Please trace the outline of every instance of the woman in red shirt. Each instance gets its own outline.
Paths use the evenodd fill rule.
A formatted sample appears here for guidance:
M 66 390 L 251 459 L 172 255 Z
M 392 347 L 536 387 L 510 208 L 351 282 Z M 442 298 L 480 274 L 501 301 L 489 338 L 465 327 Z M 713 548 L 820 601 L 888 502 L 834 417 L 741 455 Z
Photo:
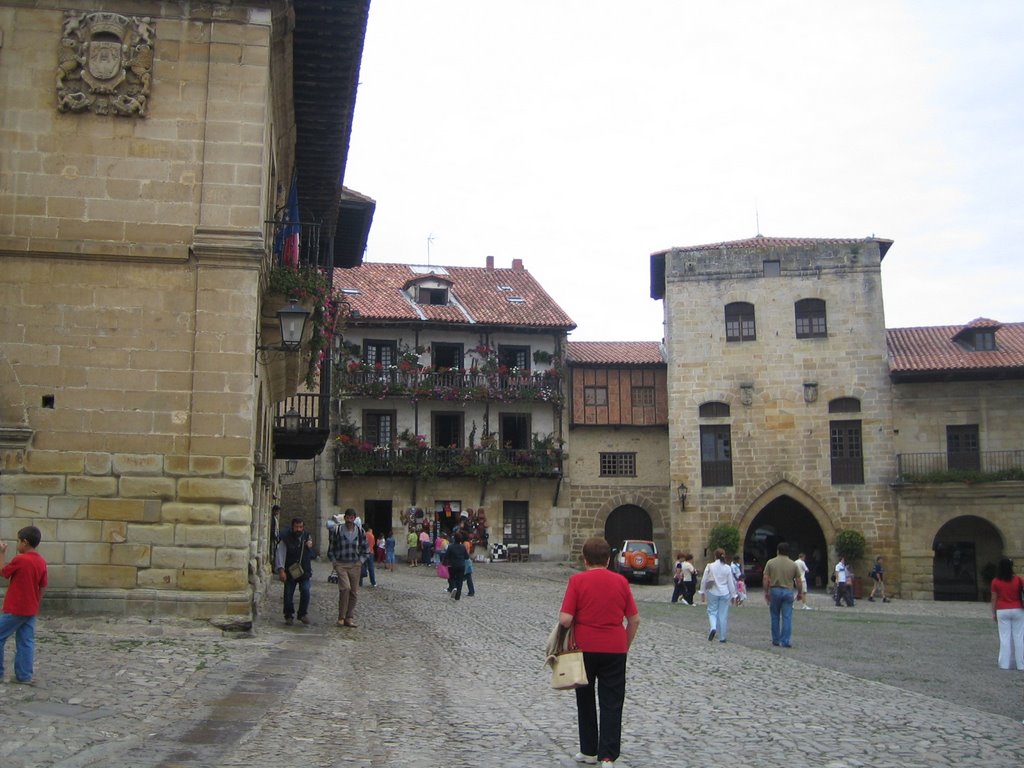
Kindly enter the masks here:
M 625 689 L 626 656 L 639 626 L 638 610 L 627 580 L 621 575 L 608 570 L 610 551 L 609 543 L 603 538 L 590 538 L 583 545 L 584 571 L 570 577 L 560 611 L 559 622 L 564 627 L 573 627 L 575 643 L 584 655 L 584 663 L 589 684 L 576 690 L 580 752 L 574 757 L 577 762 L 611 767 L 620 754 L 621 721 Z M 597 711 L 595 692 L 599 687 L 600 719 Z
M 1000 641 L 998 663 L 1001 669 L 1011 669 L 1011 656 L 1015 661 L 1016 669 L 1024 671 L 1024 603 L 1022 603 L 1022 590 L 1024 590 L 1024 579 L 1013 573 L 1013 561 L 1004 557 L 998 562 L 996 575 L 991 584 L 993 619 L 997 622 Z

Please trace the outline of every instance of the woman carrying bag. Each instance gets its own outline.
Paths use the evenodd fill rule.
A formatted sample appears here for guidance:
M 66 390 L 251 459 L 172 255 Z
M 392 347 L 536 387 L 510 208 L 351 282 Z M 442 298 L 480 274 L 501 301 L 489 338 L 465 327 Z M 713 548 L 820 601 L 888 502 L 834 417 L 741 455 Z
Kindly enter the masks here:
M 575 755 L 576 762 L 610 767 L 619 756 L 621 739 L 621 722 L 625 689 L 627 653 L 639 626 L 638 610 L 626 578 L 609 570 L 610 546 L 604 538 L 590 538 L 583 545 L 584 571 L 570 577 L 560 610 L 559 625 L 573 628 L 575 645 L 583 652 L 588 684 L 575 689 L 577 708 L 580 752 Z M 596 693 L 600 695 L 600 711 L 598 715 Z

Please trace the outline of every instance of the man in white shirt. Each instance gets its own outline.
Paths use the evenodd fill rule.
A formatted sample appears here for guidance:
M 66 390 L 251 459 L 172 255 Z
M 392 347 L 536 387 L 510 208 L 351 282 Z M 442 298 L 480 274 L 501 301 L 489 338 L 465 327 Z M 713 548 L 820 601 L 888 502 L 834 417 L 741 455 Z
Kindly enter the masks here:
M 853 607 L 854 603 L 852 588 L 852 574 L 846 564 L 845 557 L 841 557 L 835 568 L 836 583 L 835 598 L 835 604 L 838 608 L 844 600 L 847 607 Z

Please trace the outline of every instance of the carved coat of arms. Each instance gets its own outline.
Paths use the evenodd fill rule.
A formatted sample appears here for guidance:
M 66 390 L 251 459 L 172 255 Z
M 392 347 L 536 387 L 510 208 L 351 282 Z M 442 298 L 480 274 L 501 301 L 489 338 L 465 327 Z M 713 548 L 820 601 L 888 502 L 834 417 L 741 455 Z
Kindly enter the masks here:
M 131 17 L 109 12 L 80 13 L 66 10 L 58 58 L 56 85 L 58 110 L 62 112 L 92 111 L 97 114 L 136 115 L 145 116 L 150 89 L 153 61 L 154 28 L 149 17 Z

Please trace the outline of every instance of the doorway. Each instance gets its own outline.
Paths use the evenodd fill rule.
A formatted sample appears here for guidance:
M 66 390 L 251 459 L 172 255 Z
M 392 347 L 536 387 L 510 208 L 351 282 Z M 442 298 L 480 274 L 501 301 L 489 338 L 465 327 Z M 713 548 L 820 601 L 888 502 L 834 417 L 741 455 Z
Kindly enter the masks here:
M 974 516 L 964 516 L 953 519 L 942 526 L 936 535 L 933 544 L 933 596 L 936 601 L 977 601 L 990 599 L 989 584 L 995 573 L 995 566 L 1003 551 L 1002 537 L 996 528 L 985 519 Z
M 777 545 L 782 541 L 788 542 L 791 556 L 794 560 L 799 553 L 804 553 L 808 571 L 807 575 L 808 589 L 824 589 L 828 583 L 829 567 L 825 536 L 813 514 L 802 504 L 788 495 L 783 495 L 769 502 L 753 520 L 747 530 L 743 546 L 743 561 L 746 580 L 748 585 L 760 585 L 764 563 L 776 554 Z
M 392 500 L 366 500 L 364 504 L 363 525 L 364 530 L 371 529 L 376 537 L 386 536 L 387 532 L 393 528 L 392 516 L 393 506 Z

